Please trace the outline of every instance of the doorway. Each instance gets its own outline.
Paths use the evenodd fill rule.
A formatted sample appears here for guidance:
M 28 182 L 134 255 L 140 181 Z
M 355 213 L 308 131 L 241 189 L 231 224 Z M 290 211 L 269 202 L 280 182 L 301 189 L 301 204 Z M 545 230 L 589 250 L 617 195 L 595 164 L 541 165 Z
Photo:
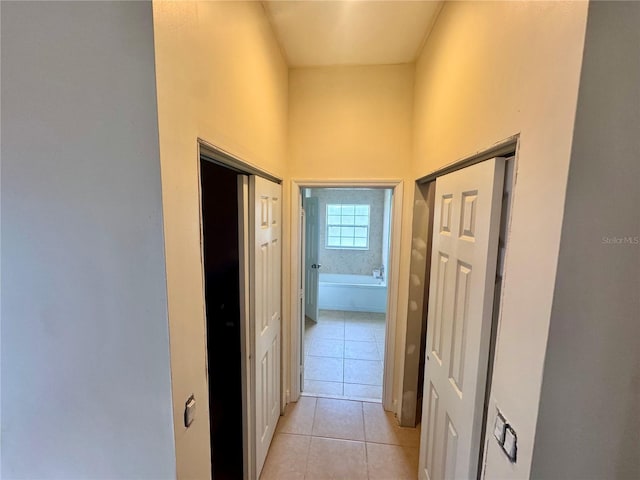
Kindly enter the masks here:
M 240 303 L 240 269 L 238 183 L 238 172 L 201 158 L 200 165 L 202 217 L 202 246 L 205 293 L 207 361 L 208 375 L 212 477 L 222 479 L 243 478 L 243 429 L 237 426 L 243 425 L 242 344 L 242 333 Z
M 430 187 L 433 191 L 429 209 L 433 215 L 431 232 L 433 236 L 428 289 L 428 317 L 426 325 L 426 360 L 424 369 L 423 424 L 420 446 L 419 478 L 479 477 L 485 444 L 488 439 L 488 406 L 503 273 L 513 186 L 515 156 L 504 156 L 478 161 L 437 177 Z
M 207 371 L 210 419 L 211 470 L 213 478 L 223 479 L 258 478 L 280 414 L 281 262 L 281 187 L 279 179 L 259 170 L 199 139 L 201 155 L 199 160 L 200 172 L 202 265 L 206 318 Z M 185 426 L 189 426 L 185 412 Z
M 297 293 L 292 304 L 294 316 L 298 321 L 292 323 L 292 400 L 296 400 L 300 394 L 379 402 L 388 410 L 392 409 L 391 388 L 393 380 L 393 350 L 395 335 L 395 311 L 397 295 L 397 273 L 399 234 L 401 182 L 367 184 L 363 182 L 313 183 L 299 185 L 294 182 L 294 205 L 299 211 L 291 228 L 299 234 L 292 244 L 293 281 Z
M 389 242 L 392 193 L 390 189 L 341 187 L 337 188 L 304 188 L 302 201 L 305 214 L 304 284 L 305 302 L 303 378 L 302 393 L 306 395 L 318 395 L 381 402 L 385 345 L 387 302 L 387 271 L 389 263 Z

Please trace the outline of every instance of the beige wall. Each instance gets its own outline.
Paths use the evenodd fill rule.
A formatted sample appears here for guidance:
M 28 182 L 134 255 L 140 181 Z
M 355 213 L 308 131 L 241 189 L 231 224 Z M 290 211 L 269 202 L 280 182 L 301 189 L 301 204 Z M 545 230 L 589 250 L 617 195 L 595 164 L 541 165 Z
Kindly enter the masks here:
M 179 478 L 208 478 L 210 474 L 209 433 L 205 354 L 205 326 L 200 251 L 197 138 L 201 138 L 230 152 L 246 161 L 282 177 L 286 175 L 287 68 L 259 2 L 154 2 L 154 17 L 161 163 L 166 244 L 167 274 L 177 465 Z M 198 402 L 196 421 L 186 430 L 182 419 L 185 401 L 193 392 Z
M 401 178 L 409 173 L 413 76 L 413 65 L 390 66 L 295 68 L 290 70 L 289 81 L 289 126 L 290 173 L 292 178 Z
M 518 461 L 514 466 L 508 462 L 495 441 L 488 441 L 486 478 L 525 478 L 529 475 L 558 253 L 560 232 L 576 105 L 587 9 L 587 3 L 540 3 L 536 2 L 466 3 L 446 3 L 418 61 L 416 74 L 413 175 L 420 176 L 515 134 L 520 134 L 516 181 L 507 256 L 490 407 L 490 413 L 498 405 L 519 435 Z
M 289 70 L 289 174 L 292 179 L 322 180 L 333 179 L 396 179 L 411 184 L 410 172 L 414 66 L 409 65 L 296 68 Z M 404 188 L 402 241 L 410 237 L 412 188 Z M 406 293 L 408 286 L 409 249 L 405 248 L 400 259 L 400 291 Z M 399 360 L 395 365 L 393 394 L 394 408 L 398 408 L 402 365 Z M 402 351 L 405 322 L 397 321 L 396 352 Z M 398 300 L 398 310 L 389 314 L 394 318 L 406 319 L 407 301 Z

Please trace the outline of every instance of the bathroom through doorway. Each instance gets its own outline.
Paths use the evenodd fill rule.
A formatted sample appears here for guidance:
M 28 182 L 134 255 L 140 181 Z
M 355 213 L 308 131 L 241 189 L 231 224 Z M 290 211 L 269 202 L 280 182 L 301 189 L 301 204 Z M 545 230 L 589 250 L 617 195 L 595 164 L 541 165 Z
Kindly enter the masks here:
M 304 318 L 301 335 L 301 391 L 303 395 L 331 397 L 381 402 L 383 397 L 384 369 L 387 330 L 388 292 L 388 275 L 393 191 L 389 188 L 339 187 L 306 187 L 301 190 L 304 225 L 303 239 L 302 280 L 304 284 Z

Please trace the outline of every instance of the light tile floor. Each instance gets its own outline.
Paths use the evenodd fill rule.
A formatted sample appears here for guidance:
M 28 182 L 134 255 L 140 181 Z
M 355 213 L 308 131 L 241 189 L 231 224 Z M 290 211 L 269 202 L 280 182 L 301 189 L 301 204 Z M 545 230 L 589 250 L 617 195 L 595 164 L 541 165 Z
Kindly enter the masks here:
M 328 398 L 302 396 L 299 401 L 288 405 L 284 415 L 280 418 L 261 476 L 261 480 L 313 480 L 336 479 L 354 480 L 358 479 L 401 480 L 417 479 L 420 429 L 399 427 L 392 413 L 384 412 L 380 403 L 374 403 Z
M 381 313 L 355 312 L 321 310 L 317 324 L 307 319 L 305 329 L 305 380 L 303 388 L 304 394 L 328 396 L 367 400 L 381 400 L 382 394 L 383 365 L 385 342 L 385 315 Z

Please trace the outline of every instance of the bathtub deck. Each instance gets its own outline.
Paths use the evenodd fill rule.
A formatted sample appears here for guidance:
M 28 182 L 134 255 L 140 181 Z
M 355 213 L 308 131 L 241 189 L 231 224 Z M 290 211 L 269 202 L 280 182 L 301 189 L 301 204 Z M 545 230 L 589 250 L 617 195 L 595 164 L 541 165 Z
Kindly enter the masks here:
M 385 341 L 385 315 L 381 313 L 321 310 L 317 324 L 307 319 L 305 331 L 305 381 L 302 394 L 372 401 L 381 401 L 382 393 L 383 365 Z

